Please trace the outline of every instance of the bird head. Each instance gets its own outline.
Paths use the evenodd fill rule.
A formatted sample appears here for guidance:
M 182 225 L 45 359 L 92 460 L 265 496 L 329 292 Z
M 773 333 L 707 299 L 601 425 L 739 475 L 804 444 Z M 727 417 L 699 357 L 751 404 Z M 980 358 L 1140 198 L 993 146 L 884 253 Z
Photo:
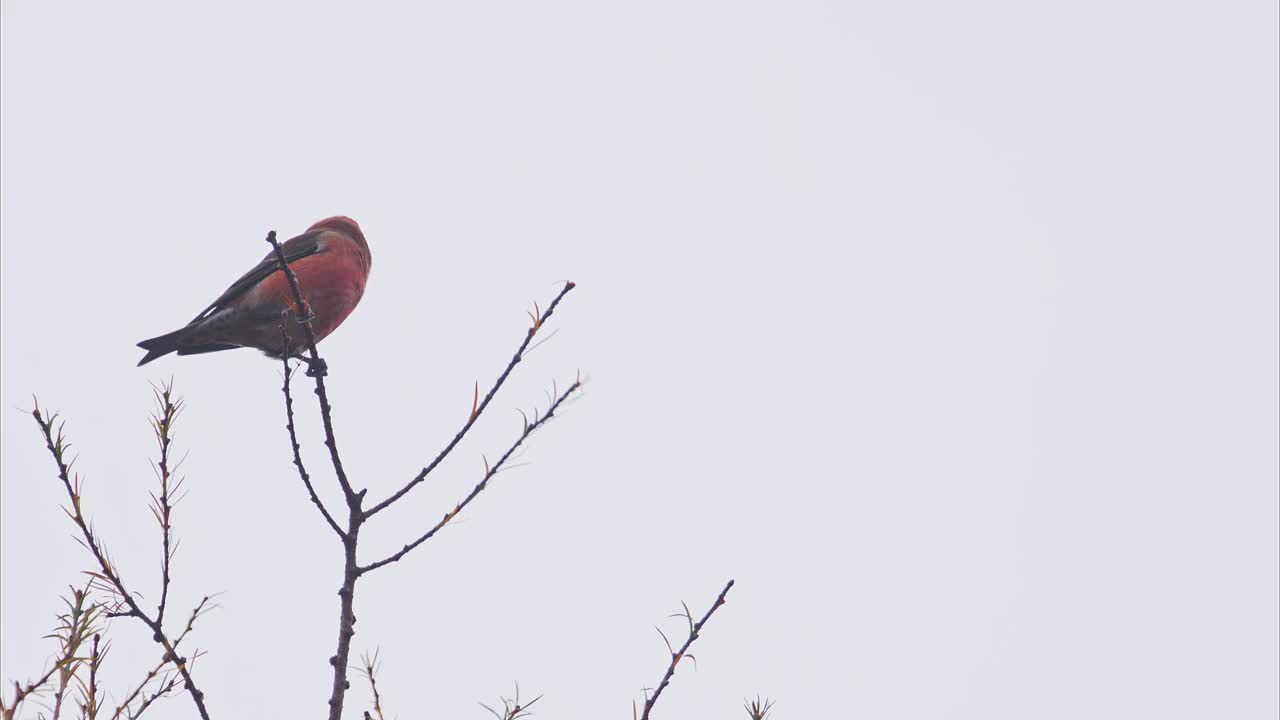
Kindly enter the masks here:
M 319 221 L 313 224 L 307 231 L 324 230 L 331 230 L 343 233 L 352 238 L 362 250 L 367 259 L 371 259 L 371 254 L 363 233 L 356 221 L 346 216 L 334 216 Z

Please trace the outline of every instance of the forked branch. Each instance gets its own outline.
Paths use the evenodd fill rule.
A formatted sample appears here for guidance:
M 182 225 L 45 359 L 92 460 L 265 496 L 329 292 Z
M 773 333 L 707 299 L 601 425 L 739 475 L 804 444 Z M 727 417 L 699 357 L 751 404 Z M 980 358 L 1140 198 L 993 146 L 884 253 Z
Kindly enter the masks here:
M 284 394 L 287 420 L 286 428 L 288 432 L 293 455 L 293 461 L 311 500 L 316 506 L 330 528 L 337 534 L 340 539 L 345 539 L 346 534 L 339 526 L 328 509 L 318 496 L 303 462 L 294 419 L 293 400 L 291 392 L 291 382 L 293 372 L 287 350 L 287 334 L 286 337 L 286 350 L 283 360 L 284 379 L 282 389 Z
M 475 423 L 515 367 L 529 350 L 531 341 L 558 304 L 575 285 L 568 282 L 545 311 L 531 313 L 533 323 L 521 345 L 481 403 L 477 389 L 475 403 L 466 423 L 453 439 L 422 472 L 397 492 L 368 511 L 361 510 L 366 490 L 356 491 L 349 480 L 338 452 L 325 382 L 327 369 L 316 348 L 316 338 L 311 326 L 312 316 L 295 273 L 289 265 L 273 230 L 266 239 L 273 249 L 278 267 L 285 275 L 291 291 L 295 315 L 304 334 L 306 355 L 290 353 L 286 324 L 283 349 L 287 424 L 295 464 L 311 499 L 342 543 L 344 555 L 343 580 L 338 592 L 340 604 L 337 650 L 328 660 L 334 671 L 329 704 L 329 720 L 340 720 L 343 712 L 352 639 L 355 633 L 354 597 L 356 581 L 366 572 L 396 561 L 431 537 L 475 497 L 529 435 L 551 417 L 566 397 L 582 385 L 577 381 L 561 396 L 554 400 L 545 417 L 526 424 L 520 437 L 493 467 L 487 467 L 483 480 L 446 518 L 398 553 L 365 567 L 358 565 L 357 552 L 360 530 L 370 517 L 403 497 L 448 456 Z M 310 365 L 309 375 L 315 379 L 326 445 L 347 505 L 346 528 L 342 527 L 318 497 L 303 463 L 294 422 L 290 384 L 291 372 L 288 362 L 289 357 L 300 357 Z
M 499 697 L 502 704 L 501 710 L 483 703 L 479 703 L 494 716 L 495 720 L 519 720 L 533 715 L 532 706 L 542 698 L 542 694 L 527 702 L 521 702 L 518 682 L 516 682 L 514 698 Z
M 171 658 L 181 677 L 184 685 L 203 720 L 208 720 L 209 716 L 204 701 L 204 693 L 198 689 L 189 671 L 187 659 L 177 655 L 175 645 L 165 632 L 161 624 L 141 607 L 127 588 L 95 533 L 91 528 L 82 510 L 81 482 L 78 475 L 73 479 L 71 473 L 72 461 L 67 461 L 66 452 L 70 446 L 65 437 L 61 423 L 55 432 L 56 413 L 46 417 L 37 405 L 32 412 L 56 465 L 58 475 L 68 495 L 69 507 L 64 509 L 81 533 L 80 541 L 89 551 L 97 563 L 98 571 L 91 573 L 101 587 L 114 595 L 121 610 L 112 614 L 118 616 L 135 617 L 149 629 L 154 640 L 164 648 L 165 656 Z
M 164 670 L 174 660 L 174 655 L 166 651 L 156 665 L 121 703 L 117 707 L 109 720 L 118 720 L 122 718 L 129 720 L 135 720 L 158 699 L 164 696 L 174 689 L 180 677 L 176 672 Z M 211 597 L 205 596 L 190 613 L 185 627 L 173 641 L 173 647 L 175 652 L 194 628 L 196 621 L 214 607 L 210 603 Z M 157 689 L 151 690 L 151 684 L 158 676 L 161 681 Z M 134 709 L 133 704 L 141 698 L 142 704 Z
M 39 678 L 24 684 L 14 681 L 11 701 L 7 702 L 0 695 L 0 720 L 12 720 L 25 701 L 43 690 L 57 676 L 57 682 L 53 688 L 53 718 L 59 717 L 66 694 L 74 681 L 84 684 L 78 674 L 82 666 L 89 662 L 91 673 L 95 673 L 101 659 L 99 648 L 99 633 L 104 609 L 101 605 L 90 600 L 91 584 L 83 589 L 70 588 L 71 597 L 62 597 L 68 611 L 58 616 L 59 623 L 55 632 L 47 637 L 57 639 L 60 648 L 48 670 Z M 91 636 L 93 640 L 93 652 L 87 659 L 81 655 L 81 649 L 89 640 Z M 96 675 L 89 683 L 96 682 Z
M 530 314 L 533 318 L 533 322 L 524 339 L 507 365 L 481 401 L 475 404 L 466 422 L 439 454 L 408 483 L 389 497 L 373 506 L 365 512 L 365 517 L 369 517 L 392 505 L 425 479 L 451 452 L 465 436 L 491 402 L 512 371 L 522 360 L 531 342 L 546 320 L 549 319 L 560 302 L 576 285 L 572 282 L 567 282 L 545 311 Z
M 486 464 L 485 472 L 478 484 L 474 486 L 470 493 L 429 530 L 394 554 L 376 562 L 358 568 L 358 574 L 362 575 L 399 560 L 432 537 L 453 519 L 485 489 L 492 478 L 532 433 L 554 417 L 555 412 L 567 398 L 583 386 L 580 377 L 554 400 L 545 413 L 537 418 L 531 423 L 526 420 L 522 432 L 516 440 L 493 465 Z

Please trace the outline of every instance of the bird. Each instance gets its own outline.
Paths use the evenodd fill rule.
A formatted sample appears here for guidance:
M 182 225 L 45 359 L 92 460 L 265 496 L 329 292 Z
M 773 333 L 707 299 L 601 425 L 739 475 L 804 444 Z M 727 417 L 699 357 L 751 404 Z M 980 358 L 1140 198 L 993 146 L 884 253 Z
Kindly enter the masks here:
M 273 358 L 295 357 L 304 360 L 306 342 L 287 277 L 280 269 L 274 249 L 182 328 L 137 343 L 146 352 L 138 367 L 175 352 L 180 356 L 207 353 L 245 347 L 254 348 Z M 362 298 L 371 266 L 371 254 L 362 230 L 353 218 L 336 216 L 315 222 L 304 232 L 280 245 L 289 267 L 293 270 L 311 316 L 310 323 L 317 343 L 329 335 L 349 316 Z M 312 366 L 307 374 L 323 373 L 325 368 Z

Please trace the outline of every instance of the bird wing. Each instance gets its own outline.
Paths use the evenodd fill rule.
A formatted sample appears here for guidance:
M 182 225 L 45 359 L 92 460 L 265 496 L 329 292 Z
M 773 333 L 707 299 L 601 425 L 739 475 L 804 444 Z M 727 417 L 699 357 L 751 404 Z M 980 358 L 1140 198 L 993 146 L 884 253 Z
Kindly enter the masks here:
M 194 318 L 191 323 L 198 322 L 207 318 L 233 301 L 279 270 L 278 261 L 273 250 L 257 265 L 246 273 L 229 287 L 212 303 Z M 320 243 L 321 231 L 312 231 L 290 239 L 281 245 L 287 264 L 324 251 Z

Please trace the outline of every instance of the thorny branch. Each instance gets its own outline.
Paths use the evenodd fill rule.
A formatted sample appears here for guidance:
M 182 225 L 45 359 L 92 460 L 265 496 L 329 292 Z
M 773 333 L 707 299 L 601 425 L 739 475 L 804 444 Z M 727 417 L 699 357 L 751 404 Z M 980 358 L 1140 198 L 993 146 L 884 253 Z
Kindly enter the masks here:
M 157 664 L 119 705 L 111 716 L 111 720 L 117 720 L 122 717 L 132 720 L 136 720 L 156 699 L 165 695 L 173 689 L 179 677 L 168 672 L 162 679 L 160 685 L 163 692 L 157 691 L 145 698 L 143 704 L 135 710 L 131 709 L 132 704 L 146 691 L 150 684 L 173 659 L 173 654 L 166 651 Z M 196 621 L 215 606 L 210 605 L 211 597 L 205 596 L 192 611 L 184 628 L 173 642 L 174 653 L 193 629 Z
M 379 668 L 378 657 L 379 653 L 376 649 L 371 657 L 367 652 L 362 657 L 362 673 L 367 679 L 373 698 L 373 714 L 366 711 L 363 716 L 372 719 L 376 715 L 377 720 L 385 720 L 382 708 L 380 692 L 378 688 L 376 675 Z
M 167 676 L 156 689 L 147 696 L 139 706 L 138 709 L 129 715 L 129 720 L 136 720 L 159 699 L 164 697 L 174 689 L 179 679 L 177 676 Z
M 686 640 L 678 651 L 672 649 L 668 642 L 668 648 L 671 653 L 671 660 L 660 682 L 651 695 L 646 694 L 646 698 L 640 720 L 649 720 L 651 711 L 661 694 L 670 682 L 680 661 L 688 655 L 688 651 L 695 640 L 699 637 L 699 633 L 715 611 L 725 603 L 726 595 L 733 586 L 735 581 L 730 579 L 706 614 L 697 623 L 693 622 L 692 615 L 685 605 L 684 612 L 681 616 L 686 618 L 689 624 L 689 632 Z
M 45 686 L 59 670 L 67 660 L 61 657 L 40 678 L 28 682 L 25 686 L 18 682 L 14 682 L 14 693 L 11 701 L 7 704 L 0 696 L 0 720 L 12 720 L 15 716 L 17 710 L 25 700 Z
M 102 645 L 100 633 L 93 636 L 93 644 L 89 662 L 89 679 L 86 684 L 77 676 L 77 681 L 80 685 L 81 698 L 78 704 L 81 714 L 82 720 L 96 720 L 100 707 L 101 699 L 99 695 L 98 675 L 104 658 L 110 646 L 110 641 Z
M 63 599 L 68 609 L 66 613 L 59 616 L 60 625 L 57 631 L 51 637 L 56 637 L 62 646 L 62 659 L 58 664 L 58 684 L 54 691 L 52 716 L 55 720 L 60 717 L 67 691 L 72 687 L 73 680 L 78 678 L 78 672 L 86 659 L 79 654 L 81 648 L 91 637 L 95 638 L 95 655 L 96 655 L 98 632 L 97 622 L 102 610 L 100 605 L 88 602 L 90 587 L 80 590 L 71 587 L 73 600 Z
M 481 401 L 475 405 L 466 422 L 444 449 L 407 484 L 395 493 L 366 511 L 366 517 L 372 516 L 396 502 L 420 483 L 444 460 L 463 438 L 488 406 L 517 364 L 521 362 L 530 343 L 542 325 L 552 314 L 559 303 L 576 285 L 572 282 L 566 282 L 559 294 L 554 298 L 545 311 L 537 314 L 523 341 L 503 371 Z
M 15 681 L 12 702 L 6 703 L 0 696 L 0 719 L 12 720 L 23 702 L 43 689 L 57 675 L 58 684 L 54 691 L 53 717 L 59 717 L 65 694 L 86 658 L 79 656 L 80 649 L 92 635 L 94 641 L 91 672 L 95 671 L 101 656 L 98 651 L 98 637 L 99 621 L 104 613 L 101 604 L 89 602 L 91 584 L 82 590 L 71 587 L 71 598 L 63 598 L 68 611 L 58 616 L 59 624 L 53 635 L 45 636 L 58 640 L 60 650 L 50 668 L 39 678 L 24 685 Z
M 515 686 L 515 694 L 513 698 L 500 697 L 503 707 L 502 712 L 484 703 L 478 703 L 487 710 L 498 720 L 518 720 L 533 715 L 531 707 L 541 699 L 542 694 L 525 703 L 521 702 L 518 682 Z
M 531 434 L 553 417 L 555 412 L 568 397 L 582 386 L 582 381 L 578 379 L 556 398 L 543 416 L 537 418 L 531 424 L 526 420 L 523 431 L 517 439 L 491 467 L 486 460 L 486 468 L 483 477 L 470 493 L 429 530 L 394 554 L 376 562 L 358 568 L 357 572 L 361 575 L 399 560 L 414 549 L 431 538 L 455 517 L 486 488 L 491 479 Z
M 172 383 L 154 391 L 159 410 L 150 419 L 160 450 L 160 457 L 155 467 L 160 485 L 160 495 L 151 494 L 151 509 L 162 531 L 162 576 L 161 595 L 155 623 L 163 625 L 170 583 L 170 566 L 175 548 L 172 543 L 172 531 L 171 516 L 174 502 L 173 497 L 181 488 L 182 479 L 171 485 L 172 476 L 169 460 L 169 453 L 172 441 L 172 427 L 182 409 L 182 402 L 174 398 L 172 392 Z
M 744 700 L 744 708 L 747 712 L 750 720 L 766 720 L 770 717 L 775 701 L 768 698 L 762 699 L 758 696 L 753 700 Z
M 31 411 L 57 467 L 58 475 L 69 497 L 70 507 L 64 510 L 81 532 L 80 541 L 93 556 L 100 570 L 91 574 L 104 588 L 115 595 L 120 607 L 126 609 L 113 614 L 119 616 L 135 617 L 149 628 L 154 640 L 164 648 L 166 657 L 171 657 L 182 678 L 184 685 L 203 720 L 208 720 L 209 716 L 204 700 L 204 694 L 196 685 L 190 673 L 187 659 L 177 655 L 173 644 L 158 621 L 141 608 L 123 582 L 120 575 L 83 514 L 81 504 L 82 483 L 78 474 L 72 479 L 71 470 L 74 460 L 68 462 L 64 457 L 69 446 L 63 431 L 65 423 L 59 424 L 55 435 L 54 424 L 59 416 L 55 413 L 45 417 L 38 405 Z

